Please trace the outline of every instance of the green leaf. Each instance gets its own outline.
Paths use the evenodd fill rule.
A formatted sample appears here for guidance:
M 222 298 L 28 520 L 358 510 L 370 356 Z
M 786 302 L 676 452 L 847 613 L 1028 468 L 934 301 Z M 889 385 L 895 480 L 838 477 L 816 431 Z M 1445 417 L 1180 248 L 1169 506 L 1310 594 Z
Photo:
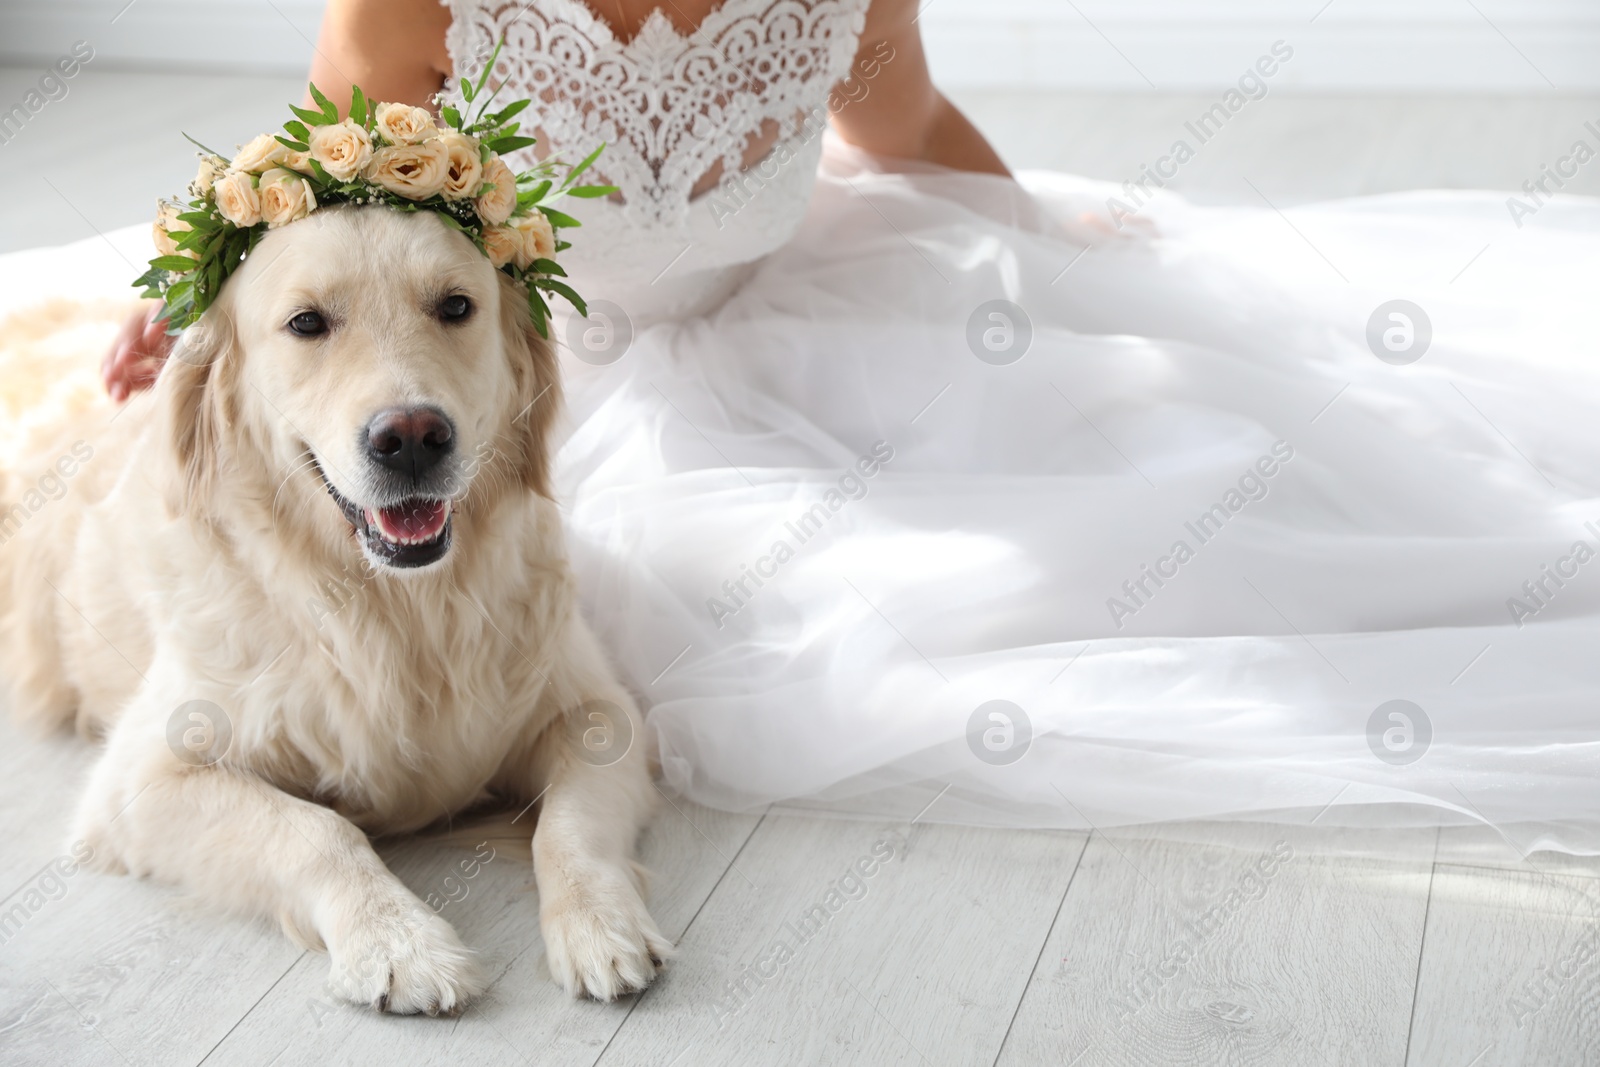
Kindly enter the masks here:
M 539 292 L 533 285 L 527 287 L 529 307 L 535 328 L 542 338 L 549 339 L 547 321 L 549 313 L 548 306 Z
M 201 251 L 216 231 L 188 230 L 190 231 L 169 231 L 176 237 L 176 247 L 180 250 L 188 250 Z
M 224 275 L 230 275 L 239 266 L 247 247 L 249 237 L 242 231 L 237 231 L 227 241 L 224 263 Z
M 181 134 L 193 144 L 202 149 L 206 152 L 219 158 L 223 159 L 225 164 L 231 163 L 231 159 L 226 157 L 191 137 L 186 133 Z
M 176 273 L 186 273 L 194 270 L 197 265 L 196 261 L 184 256 L 172 255 L 163 255 L 153 258 L 150 262 L 153 267 L 164 271 Z
M 296 151 L 306 152 L 309 151 L 309 144 L 303 141 L 297 141 L 289 139 L 281 135 L 275 135 L 275 140 L 286 147 Z
M 491 116 L 489 120 L 498 125 L 502 125 L 509 119 L 527 108 L 531 103 L 531 99 L 523 99 L 512 104 Z
M 595 186 L 581 186 L 565 190 L 566 195 L 579 198 L 598 198 L 608 196 L 618 191 L 615 186 Z
M 547 179 L 527 190 L 523 194 L 519 194 L 519 202 L 520 204 L 522 195 L 528 195 L 530 204 L 536 203 L 543 199 L 550 189 L 553 184 L 551 180 Z
M 515 150 L 535 144 L 536 138 L 521 136 L 504 136 L 486 142 L 491 150 L 503 155 Z
M 309 130 L 304 124 L 296 120 L 291 120 L 284 124 L 284 129 L 298 141 L 305 142 L 309 140 Z
M 193 228 L 198 230 L 211 231 L 223 225 L 223 221 L 208 211 L 191 211 L 177 215 L 179 220 L 189 224 Z
M 309 126 L 314 127 L 331 124 L 323 114 L 317 111 L 302 108 L 291 104 L 290 109 L 295 115 Z
M 479 80 L 475 88 L 476 92 L 481 92 L 486 85 L 505 41 L 504 35 L 502 35 L 485 64 Z
M 314 83 L 308 82 L 309 91 L 314 101 L 320 108 L 328 124 L 333 124 L 339 121 L 337 107 L 323 94 L 317 88 Z
M 531 267 L 540 274 L 562 277 L 567 277 L 567 272 L 553 260 L 545 258 L 538 258 L 532 262 Z
M 606 144 L 602 143 L 582 161 L 568 172 L 563 187 L 571 187 L 574 181 L 596 161 L 604 149 Z
M 446 106 L 441 109 L 441 115 L 450 126 L 458 131 L 461 129 L 462 121 L 460 113 L 456 108 L 450 106 Z
M 349 114 L 350 119 L 358 125 L 364 125 L 366 121 L 367 109 L 367 102 L 364 94 L 360 87 L 352 84 L 352 99 Z
M 580 314 L 587 318 L 586 304 L 576 291 L 564 283 L 548 278 L 541 277 L 534 280 L 533 285 L 539 288 L 555 292 L 567 299 Z
M 582 224 L 577 219 L 550 208 L 540 208 L 553 227 L 570 228 L 579 228 Z
M 475 94 L 472 80 L 469 78 L 462 80 L 459 84 L 459 89 L 464 101 L 468 103 L 471 103 Z

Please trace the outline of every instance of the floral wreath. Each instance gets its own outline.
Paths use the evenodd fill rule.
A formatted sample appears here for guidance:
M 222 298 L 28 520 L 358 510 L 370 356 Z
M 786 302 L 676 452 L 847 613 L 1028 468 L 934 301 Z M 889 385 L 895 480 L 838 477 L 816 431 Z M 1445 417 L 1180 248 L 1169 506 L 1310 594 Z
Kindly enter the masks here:
M 561 295 L 586 317 L 585 301 L 568 285 L 554 255 L 571 246 L 555 232 L 582 224 L 550 206 L 563 197 L 597 198 L 617 191 L 613 186 L 573 184 L 599 155 L 603 145 L 574 167 L 549 159 L 515 175 L 500 155 L 535 144 L 513 119 L 531 104 L 527 98 L 486 114 L 497 89 L 482 96 L 500 49 L 497 45 L 477 83 L 465 78 L 459 83 L 465 103 L 479 102 L 468 120 L 453 106 L 441 106 L 442 128 L 427 109 L 404 104 L 369 101 L 355 85 L 346 120 L 313 83 L 309 92 L 320 111 L 289 105 L 297 119 L 284 124 L 285 134 L 262 134 L 240 148 L 231 161 L 189 137 L 204 153 L 187 204 L 163 200 L 153 229 L 158 254 L 135 284 L 145 297 L 160 299 L 169 334 L 193 324 L 214 301 L 222 285 L 267 233 L 331 204 L 385 204 L 400 211 L 428 210 L 473 241 L 495 266 L 526 286 L 532 320 L 540 335 L 548 338 L 546 291 Z

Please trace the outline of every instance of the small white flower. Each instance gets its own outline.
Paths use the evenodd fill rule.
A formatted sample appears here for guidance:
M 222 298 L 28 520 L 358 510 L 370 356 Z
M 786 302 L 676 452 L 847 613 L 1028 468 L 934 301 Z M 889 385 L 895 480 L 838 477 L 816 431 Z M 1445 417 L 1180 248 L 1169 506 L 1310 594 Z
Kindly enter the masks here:
M 192 198 L 199 199 L 210 193 L 215 183 L 226 171 L 226 165 L 220 157 L 208 154 L 202 156 L 196 176 L 190 184 L 189 189 Z

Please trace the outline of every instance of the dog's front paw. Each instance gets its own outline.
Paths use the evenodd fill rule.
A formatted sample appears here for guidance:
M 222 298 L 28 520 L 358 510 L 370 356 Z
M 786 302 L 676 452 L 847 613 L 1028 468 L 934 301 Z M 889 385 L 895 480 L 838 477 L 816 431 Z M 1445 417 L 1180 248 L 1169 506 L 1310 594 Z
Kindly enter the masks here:
M 488 986 L 470 951 L 463 946 L 450 924 L 418 905 L 408 909 L 375 909 L 385 913 L 363 915 L 346 924 L 338 943 L 330 945 L 332 960 L 330 983 L 334 993 L 349 1001 L 370 1006 L 377 1011 L 404 1014 L 455 1015 L 464 1009 L 469 1001 Z
M 620 871 L 598 871 L 566 882 L 558 892 L 547 894 L 541 881 L 541 927 L 551 975 L 573 996 L 586 995 L 605 1002 L 646 988 L 672 953 L 672 943 L 660 932 L 631 880 Z

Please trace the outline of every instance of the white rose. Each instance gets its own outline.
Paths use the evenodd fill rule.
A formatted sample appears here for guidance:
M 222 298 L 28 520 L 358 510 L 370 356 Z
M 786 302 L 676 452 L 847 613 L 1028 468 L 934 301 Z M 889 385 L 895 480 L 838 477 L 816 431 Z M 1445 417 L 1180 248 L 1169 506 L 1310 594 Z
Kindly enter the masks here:
M 215 183 L 226 171 L 225 163 L 218 157 L 211 155 L 201 156 L 201 161 L 196 176 L 190 184 L 189 189 L 192 198 L 199 199 L 205 197 L 212 189 Z
M 413 200 L 423 200 L 439 192 L 444 185 L 448 164 L 448 151 L 437 138 L 423 143 L 387 147 L 376 150 L 362 176 L 392 193 Z
M 233 171 L 260 173 L 282 164 L 286 159 L 290 151 L 271 134 L 262 134 L 240 147 L 229 167 Z
M 437 137 L 440 132 L 432 114 L 423 108 L 397 103 L 379 103 L 375 113 L 375 130 L 394 145 L 404 145 L 417 144 Z
M 440 140 L 446 149 L 447 157 L 446 177 L 440 193 L 446 200 L 451 201 L 474 197 L 482 183 L 483 172 L 479 145 L 476 140 L 451 129 L 442 134 Z
M 555 239 L 551 225 L 542 213 L 535 211 L 527 215 L 512 219 L 509 224 L 517 233 L 519 245 L 519 253 L 516 258 L 516 266 L 520 269 L 527 269 L 535 259 L 553 258 L 555 251 Z
M 215 201 L 219 214 L 239 228 L 248 228 L 259 224 L 262 219 L 262 205 L 251 175 L 244 172 L 231 172 L 226 174 L 214 184 Z
M 312 186 L 302 176 L 282 168 L 274 168 L 261 176 L 258 191 L 262 218 L 270 228 L 276 228 L 303 218 L 316 209 L 317 204 Z
M 198 259 L 198 253 L 192 249 L 180 250 L 176 247 L 177 239 L 169 235 L 168 231 L 181 232 L 191 230 L 191 225 L 177 218 L 183 209 L 176 205 L 168 202 L 161 202 L 158 206 L 158 215 L 153 224 L 152 234 L 154 245 L 160 255 L 181 255 L 191 259 Z
M 521 251 L 521 240 L 516 231 L 508 226 L 489 226 L 484 229 L 482 236 L 485 251 L 494 267 L 499 268 L 513 261 Z
M 515 176 L 508 165 L 497 155 L 492 155 L 483 172 L 483 180 L 494 187 L 480 194 L 475 201 L 476 212 L 482 221 L 490 225 L 498 225 L 505 222 L 515 208 L 517 193 Z
M 337 124 L 315 127 L 310 130 L 309 148 L 311 157 L 332 177 L 343 182 L 355 179 L 372 158 L 372 148 L 369 136 L 364 128 L 347 119 Z

